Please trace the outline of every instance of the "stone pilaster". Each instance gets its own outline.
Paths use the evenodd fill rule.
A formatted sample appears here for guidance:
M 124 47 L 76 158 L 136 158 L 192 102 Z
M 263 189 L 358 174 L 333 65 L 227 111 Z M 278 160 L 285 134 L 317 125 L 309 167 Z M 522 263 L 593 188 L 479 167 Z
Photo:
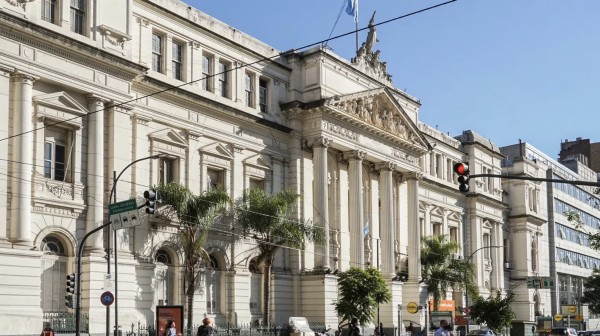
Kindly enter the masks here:
M 364 223 L 363 194 L 362 161 L 366 157 L 366 153 L 362 151 L 350 151 L 344 153 L 344 157 L 349 161 L 349 171 L 348 175 L 349 181 L 349 205 L 348 203 L 349 213 L 350 251 L 350 266 L 364 267 L 364 235 L 363 231 Z
M 9 105 L 10 82 L 10 74 L 15 69 L 1 65 L 0 66 L 0 139 L 4 139 L 9 136 L 10 104 Z M 4 192 L 8 191 L 8 179 L 9 151 L 9 141 L 5 140 L 0 142 L 0 190 Z M 7 202 L 3 202 L 0 205 L 0 246 L 4 246 L 8 245 L 7 232 L 7 227 L 8 213 Z
M 418 193 L 419 187 L 419 182 L 422 178 L 422 174 L 418 172 L 412 172 L 404 174 L 404 178 L 407 180 L 408 188 L 408 246 L 409 264 L 408 268 L 409 274 L 409 281 L 420 281 L 421 277 L 420 243 L 421 235 L 420 236 L 419 213 L 419 197 Z
M 332 140 L 322 137 L 314 139 L 313 146 L 314 178 L 314 219 L 316 223 L 325 229 L 325 241 L 321 244 L 315 245 L 315 267 L 324 269 L 329 268 L 329 228 L 328 189 L 328 177 L 327 150 Z
M 394 240 L 394 214 L 393 181 L 393 173 L 396 165 L 391 162 L 383 162 L 376 164 L 376 169 L 380 171 L 379 180 L 380 210 L 380 225 L 381 229 L 380 234 L 382 253 L 382 261 L 380 265 L 383 275 L 392 277 L 395 276 Z
M 13 163 L 14 178 L 12 181 L 12 187 L 10 233 L 9 241 L 15 246 L 27 248 L 32 246 L 31 231 L 31 218 L 32 178 L 33 156 L 33 111 L 32 98 L 33 84 L 36 78 L 30 75 L 16 71 L 11 77 L 13 88 L 13 96 L 10 100 L 12 109 L 13 123 L 13 131 L 12 135 L 15 136 L 12 140 L 13 153 L 12 160 L 19 163 Z
M 104 215 L 104 129 L 105 101 L 101 98 L 93 94 L 87 95 L 89 113 L 87 117 L 88 138 L 87 145 L 87 193 L 86 232 L 90 231 L 102 224 Z M 100 252 L 103 248 L 103 233 L 99 232 L 90 236 L 87 242 L 87 248 L 95 252 Z

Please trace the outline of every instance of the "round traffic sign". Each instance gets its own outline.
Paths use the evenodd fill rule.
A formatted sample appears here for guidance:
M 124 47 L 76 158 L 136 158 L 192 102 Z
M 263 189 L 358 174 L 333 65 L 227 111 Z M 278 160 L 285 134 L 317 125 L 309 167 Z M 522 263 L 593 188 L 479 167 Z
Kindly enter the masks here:
M 568 312 L 572 314 L 577 312 L 577 307 L 575 306 L 569 306 L 568 308 Z
M 558 314 L 554 315 L 554 320 L 557 321 L 561 321 L 563 317 L 562 316 L 561 314 Z
M 579 314 L 581 315 L 577 315 L 575 318 L 575 320 L 579 322 L 582 321 L 583 321 L 583 315 Z
M 417 313 L 418 309 L 418 307 L 417 303 L 413 302 L 409 302 L 407 305 L 407 311 L 412 314 Z
M 110 291 L 106 291 L 101 294 L 100 299 L 101 303 L 105 306 L 109 306 L 113 304 L 114 300 L 114 295 Z

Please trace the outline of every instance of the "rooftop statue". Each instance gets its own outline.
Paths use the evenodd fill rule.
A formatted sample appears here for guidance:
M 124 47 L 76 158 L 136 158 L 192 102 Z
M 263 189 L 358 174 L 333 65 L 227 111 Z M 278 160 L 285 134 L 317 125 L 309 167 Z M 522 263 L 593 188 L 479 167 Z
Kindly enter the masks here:
M 373 51 L 373 47 L 376 42 L 378 42 L 375 24 L 375 12 L 374 12 L 368 24 L 369 31 L 365 42 L 362 43 L 361 47 L 357 50 L 356 57 L 352 59 L 352 63 L 364 72 L 380 80 L 391 84 L 391 76 L 387 72 L 387 63 L 380 60 L 380 50 Z

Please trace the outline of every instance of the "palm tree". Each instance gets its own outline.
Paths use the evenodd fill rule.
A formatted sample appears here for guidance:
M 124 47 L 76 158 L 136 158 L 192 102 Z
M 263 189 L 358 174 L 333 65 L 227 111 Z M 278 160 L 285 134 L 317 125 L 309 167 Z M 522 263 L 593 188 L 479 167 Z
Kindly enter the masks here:
M 426 283 L 428 292 L 432 295 L 434 304 L 433 309 L 437 311 L 437 305 L 439 301 L 448 289 L 457 285 L 466 289 L 471 297 L 475 298 L 478 297 L 478 290 L 473 280 L 475 269 L 473 265 L 468 261 L 454 258 L 453 255 L 460 247 L 458 243 L 453 241 L 446 241 L 445 236 L 431 236 L 422 238 L 421 259 L 422 278 L 421 282 Z
M 210 265 L 210 258 L 204 247 L 211 225 L 225 212 L 230 201 L 230 197 L 224 189 L 218 188 L 211 189 L 199 196 L 193 195 L 189 188 L 178 183 L 168 183 L 157 188 L 159 198 L 164 205 L 159 214 L 169 220 L 179 222 L 180 229 L 173 239 L 182 250 L 183 254 L 184 292 L 187 299 L 187 314 L 188 328 L 192 329 L 193 321 L 193 310 L 194 294 L 201 284 L 201 273 L 206 265 Z
M 264 263 L 263 302 L 263 315 L 265 324 L 269 323 L 269 310 L 271 279 L 271 269 L 276 252 L 281 248 L 304 249 L 306 240 L 312 241 L 318 244 L 323 242 L 325 234 L 324 229 L 310 223 L 297 220 L 293 215 L 293 209 L 300 196 L 292 191 L 284 190 L 272 195 L 268 194 L 263 190 L 258 188 L 246 189 L 243 196 L 243 203 L 237 210 L 237 223 L 241 224 L 244 234 L 252 234 L 256 240 L 258 252 L 257 264 Z

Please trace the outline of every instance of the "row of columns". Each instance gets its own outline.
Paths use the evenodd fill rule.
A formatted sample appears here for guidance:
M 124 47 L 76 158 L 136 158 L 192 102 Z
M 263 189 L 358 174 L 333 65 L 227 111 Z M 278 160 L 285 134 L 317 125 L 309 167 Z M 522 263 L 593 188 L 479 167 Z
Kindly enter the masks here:
M 0 100 L 9 104 L 2 104 L 3 108 L 0 112 L 0 135 L 2 136 L 0 156 L 1 161 L 0 170 L 7 174 L 10 168 L 12 178 L 10 182 L 11 190 L 10 207 L 4 205 L 0 211 L 5 219 L 10 214 L 8 238 L 4 236 L 8 229 L 0 227 L 0 241 L 7 241 L 15 247 L 31 248 L 33 243 L 32 230 L 32 199 L 34 163 L 34 138 L 35 124 L 33 104 L 33 86 L 38 77 L 8 67 L 0 66 Z M 88 95 L 88 110 L 93 113 L 88 116 L 88 138 L 87 181 L 88 191 L 86 199 L 88 206 L 86 222 L 86 230 L 91 230 L 103 221 L 103 197 L 104 175 L 103 171 L 104 153 L 104 111 L 106 100 L 94 95 Z M 97 234 L 90 240 L 89 246 L 96 250 L 102 250 L 102 234 Z M 0 183 L 1 188 L 5 190 L 10 181 L 4 178 Z M 12 117 L 12 133 L 8 128 L 9 115 Z M 9 145 L 13 148 L 11 157 L 8 150 Z
M 366 157 L 366 152 L 358 150 L 343 152 L 343 158 L 348 160 L 348 177 L 349 181 L 348 204 L 348 220 L 350 235 L 350 264 L 365 265 L 365 247 L 363 234 L 365 215 L 363 199 L 363 161 Z M 379 223 L 382 229 L 379 233 L 381 241 L 382 260 L 380 266 L 386 276 L 394 276 L 396 272 L 395 241 L 397 234 L 395 227 L 397 213 L 394 198 L 394 174 L 396 170 L 396 164 L 392 162 L 380 162 L 374 166 L 379 172 L 379 192 L 380 212 Z M 329 199 L 327 151 L 331 144 L 331 140 L 321 136 L 313 141 L 314 203 L 314 219 L 326 228 L 325 244 L 315 246 L 315 267 L 325 269 L 330 268 L 330 241 L 328 225 L 329 221 Z M 408 186 L 407 214 L 408 230 L 408 236 L 414 239 L 408 239 L 408 253 L 418 258 L 420 254 L 420 245 L 419 240 L 420 232 L 418 224 L 418 180 L 420 176 L 415 173 L 405 175 Z M 420 266 L 418 262 L 409 264 L 409 275 L 414 279 L 420 278 Z

